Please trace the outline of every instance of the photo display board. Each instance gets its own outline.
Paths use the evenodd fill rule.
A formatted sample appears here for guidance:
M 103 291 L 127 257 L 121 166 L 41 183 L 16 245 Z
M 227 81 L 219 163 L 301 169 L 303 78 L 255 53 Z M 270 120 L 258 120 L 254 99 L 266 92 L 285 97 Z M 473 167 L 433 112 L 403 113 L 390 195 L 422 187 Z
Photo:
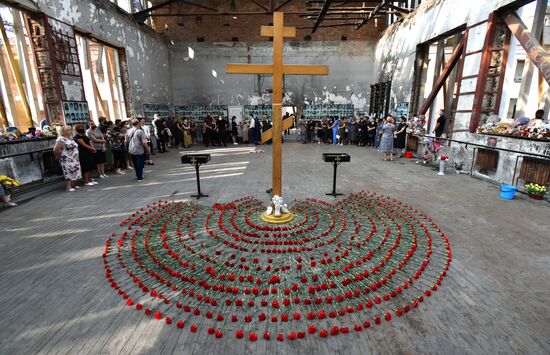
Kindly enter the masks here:
M 341 117 L 345 116 L 350 117 L 354 115 L 354 104 L 333 104 L 331 105 L 308 105 L 304 106 L 303 113 L 302 115 L 309 118 L 314 118 L 318 119 L 330 116 L 337 116 Z
M 182 105 L 180 106 L 174 106 L 174 113 L 179 116 L 183 118 L 187 117 L 191 119 L 192 122 L 202 122 L 207 115 L 210 114 L 214 116 L 221 116 L 228 117 L 228 105 Z
M 171 110 L 170 105 L 166 104 L 144 104 L 144 118 L 145 118 L 147 122 L 151 122 L 154 118 L 154 114 L 159 114 L 159 116 L 163 119 L 168 119 L 171 113 Z
M 408 120 L 409 110 L 409 103 L 407 102 L 399 102 L 396 108 L 396 118 L 399 119 L 403 116 L 407 118 Z
M 62 104 L 65 121 L 66 125 L 71 125 L 81 123 L 85 123 L 89 122 L 90 118 L 88 104 L 86 101 L 63 101 Z
M 244 111 L 243 113 L 245 118 L 248 119 L 253 115 L 255 116 L 253 117 L 260 117 L 258 118 L 266 117 L 271 120 L 272 116 L 272 109 L 273 111 L 272 105 L 245 105 L 244 107 Z

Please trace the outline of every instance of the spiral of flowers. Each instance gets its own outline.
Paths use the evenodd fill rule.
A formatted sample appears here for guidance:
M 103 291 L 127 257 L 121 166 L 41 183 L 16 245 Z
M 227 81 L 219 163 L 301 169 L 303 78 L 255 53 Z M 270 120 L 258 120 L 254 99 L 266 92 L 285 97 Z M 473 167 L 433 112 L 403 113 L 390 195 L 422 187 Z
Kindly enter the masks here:
M 205 332 L 215 338 L 227 336 L 255 341 L 261 338 L 266 340 L 289 341 L 315 336 L 324 337 L 361 331 L 412 311 L 439 289 L 452 261 L 450 244 L 446 236 L 429 216 L 400 201 L 374 193 L 363 192 L 349 196 L 334 205 L 317 199 L 296 200 L 292 206 L 295 217 L 293 222 L 281 226 L 266 224 L 259 218 L 264 207 L 262 201 L 249 197 L 207 208 L 194 203 L 159 201 L 140 209 L 120 223 L 120 229 L 108 238 L 103 255 L 105 275 L 111 286 L 125 301 L 128 306 L 168 325 L 189 329 L 192 333 Z

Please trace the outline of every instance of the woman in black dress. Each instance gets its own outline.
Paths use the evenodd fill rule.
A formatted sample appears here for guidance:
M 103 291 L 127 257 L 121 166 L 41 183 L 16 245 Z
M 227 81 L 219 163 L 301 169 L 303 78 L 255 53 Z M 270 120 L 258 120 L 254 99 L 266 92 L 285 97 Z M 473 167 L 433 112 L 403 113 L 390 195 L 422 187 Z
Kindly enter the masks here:
M 84 182 L 86 186 L 92 186 L 98 183 L 92 180 L 92 173 L 95 168 L 95 157 L 96 149 L 91 145 L 90 140 L 86 135 L 84 126 L 78 123 L 75 127 L 76 134 L 73 139 L 78 145 L 79 155 L 81 170 Z
M 236 120 L 236 116 L 232 116 L 231 121 L 231 135 L 234 146 L 238 144 L 237 139 L 238 141 L 238 125 Z
M 396 138 L 394 142 L 394 147 L 397 152 L 397 158 L 401 157 L 402 153 L 405 148 L 406 144 L 406 117 L 402 116 L 398 125 L 396 129 Z

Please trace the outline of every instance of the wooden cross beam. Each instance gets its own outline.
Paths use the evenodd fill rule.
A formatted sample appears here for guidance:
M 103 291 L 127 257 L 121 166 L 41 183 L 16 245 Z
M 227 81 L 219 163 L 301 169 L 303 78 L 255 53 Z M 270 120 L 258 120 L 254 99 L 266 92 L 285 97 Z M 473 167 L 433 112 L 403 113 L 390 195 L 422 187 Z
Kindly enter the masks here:
M 273 128 L 271 128 L 267 130 L 261 133 L 261 144 L 265 143 L 273 138 Z M 291 128 L 294 122 L 294 120 L 295 116 L 289 116 L 289 117 L 283 120 L 282 127 L 282 131 L 284 131 Z
M 273 158 L 272 167 L 273 181 L 272 186 L 274 195 L 282 196 L 282 138 L 281 136 L 283 128 L 282 118 L 283 90 L 283 75 L 328 75 L 329 70 L 327 66 L 302 65 L 283 65 L 283 38 L 292 38 L 296 36 L 296 27 L 284 27 L 284 14 L 281 12 L 274 12 L 273 26 L 261 26 L 261 35 L 267 37 L 273 37 L 273 64 L 227 64 L 226 71 L 229 74 L 267 74 L 273 76 L 273 106 L 272 117 L 273 125 L 272 129 L 273 149 Z

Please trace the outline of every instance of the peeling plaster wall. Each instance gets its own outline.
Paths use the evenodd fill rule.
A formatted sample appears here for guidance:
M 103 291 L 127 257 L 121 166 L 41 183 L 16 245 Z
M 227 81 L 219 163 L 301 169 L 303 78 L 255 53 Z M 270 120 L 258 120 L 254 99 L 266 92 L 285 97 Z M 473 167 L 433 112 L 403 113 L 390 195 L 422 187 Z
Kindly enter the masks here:
M 271 104 L 271 94 L 259 95 L 255 90 L 256 75 L 231 75 L 225 74 L 226 63 L 272 63 L 272 42 L 238 43 L 225 42 L 221 43 L 190 43 L 178 42 L 170 49 L 170 58 L 172 74 L 172 83 L 174 104 L 224 104 L 235 106 L 253 104 Z M 329 65 L 329 76 L 285 76 L 285 104 L 321 104 L 325 103 L 348 104 L 353 103 L 356 109 L 367 110 L 369 101 L 370 87 L 374 80 L 373 70 L 375 42 L 353 41 L 339 42 L 286 42 L 284 50 L 284 64 L 306 64 Z M 263 89 L 270 88 L 273 82 L 270 77 L 265 79 Z M 190 47 L 193 53 L 190 57 Z
M 118 47 L 124 48 L 126 52 L 131 90 L 128 94 L 131 98 L 135 114 L 143 113 L 143 103 L 171 103 L 170 72 L 169 54 L 167 44 L 154 32 L 132 21 L 130 17 L 107 1 L 103 0 L 89 0 L 85 1 L 65 0 L 37 0 L 37 4 L 40 11 L 52 17 L 75 26 L 80 31 Z
M 464 0 L 460 1 L 454 0 L 429 0 L 424 2 L 410 15 L 403 22 L 395 24 L 389 28 L 378 43 L 376 50 L 375 71 L 378 75 L 377 81 L 383 81 L 392 80 L 391 97 L 391 103 L 395 106 L 400 101 L 410 102 L 414 76 L 414 65 L 417 45 L 457 28 L 465 24 L 472 25 L 487 19 L 491 12 L 513 2 L 513 0 Z

